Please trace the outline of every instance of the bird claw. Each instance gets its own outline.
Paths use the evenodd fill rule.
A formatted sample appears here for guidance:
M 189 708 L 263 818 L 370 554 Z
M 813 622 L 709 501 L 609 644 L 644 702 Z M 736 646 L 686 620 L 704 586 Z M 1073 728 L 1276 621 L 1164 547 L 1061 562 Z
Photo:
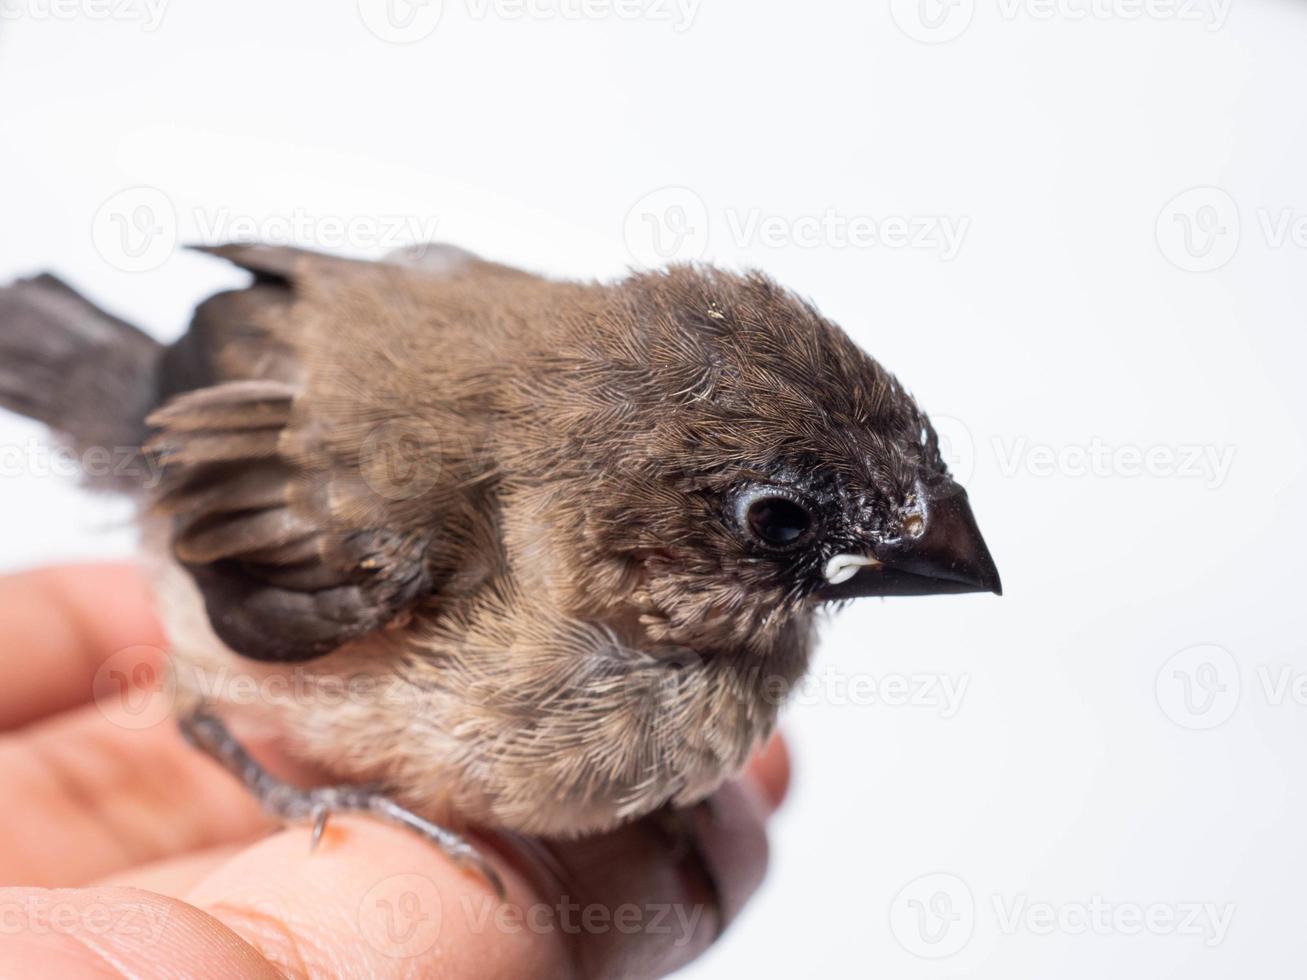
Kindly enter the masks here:
M 310 841 L 310 853 L 315 851 L 325 831 L 330 812 L 325 806 L 318 806 L 313 813 L 313 823 Z
M 479 875 L 491 886 L 501 901 L 507 896 L 502 878 L 476 848 L 460 835 L 402 807 L 387 796 L 378 787 L 345 785 L 302 789 L 281 781 L 266 771 L 229 732 L 221 720 L 201 708 L 178 719 L 182 734 L 191 744 L 212 758 L 241 780 L 266 812 L 286 823 L 311 823 L 310 852 L 315 851 L 320 843 L 330 817 L 338 813 L 368 814 L 389 823 L 407 828 L 436 846 L 456 867 Z

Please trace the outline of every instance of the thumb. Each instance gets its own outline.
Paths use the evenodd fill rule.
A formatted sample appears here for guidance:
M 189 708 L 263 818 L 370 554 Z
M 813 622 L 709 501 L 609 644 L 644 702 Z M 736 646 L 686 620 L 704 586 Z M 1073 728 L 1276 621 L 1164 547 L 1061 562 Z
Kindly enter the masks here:
M 0 976 L 57 976 L 71 979 L 131 976 L 149 980 L 208 975 L 274 979 L 280 975 L 259 952 L 218 920 L 191 905 L 150 892 L 120 886 L 72 889 L 0 888 Z

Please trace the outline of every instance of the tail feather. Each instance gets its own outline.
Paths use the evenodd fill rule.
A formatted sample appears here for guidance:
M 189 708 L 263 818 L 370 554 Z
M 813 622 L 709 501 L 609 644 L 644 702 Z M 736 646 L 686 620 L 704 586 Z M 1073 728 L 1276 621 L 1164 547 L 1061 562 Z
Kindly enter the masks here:
M 44 274 L 0 288 L 0 406 L 41 421 L 68 438 L 79 453 L 98 448 L 115 455 L 139 450 L 147 434 L 144 420 L 153 405 L 161 344 L 130 324 L 103 311 L 52 275 Z

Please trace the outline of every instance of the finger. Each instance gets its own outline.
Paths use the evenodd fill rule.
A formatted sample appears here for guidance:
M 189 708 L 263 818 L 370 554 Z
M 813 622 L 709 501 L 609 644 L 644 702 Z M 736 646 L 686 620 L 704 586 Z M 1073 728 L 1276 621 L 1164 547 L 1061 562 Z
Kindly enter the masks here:
M 437 850 L 409 833 L 363 818 L 334 818 L 319 848 L 310 855 L 307 830 L 292 829 L 267 838 L 217 868 L 185 897 L 224 922 L 284 973 L 394 977 L 435 973 L 447 978 L 570 977 L 659 977 L 689 962 L 707 948 L 759 884 L 766 864 L 764 821 L 774 799 L 747 778 L 723 788 L 694 820 L 695 839 L 688 853 L 655 817 L 584 841 L 548 845 L 498 837 L 478 845 L 506 882 L 509 898 L 502 904 L 482 879 L 454 865 Z M 757 764 L 760 780 L 784 792 L 784 748 L 766 753 Z
M 97 888 L 66 890 L 0 889 L 0 975 L 24 976 L 52 970 L 67 977 L 226 975 L 247 977 L 368 975 L 382 978 L 420 975 L 497 980 L 515 978 L 659 977 L 692 959 L 712 940 L 719 914 L 706 927 L 697 889 L 675 879 L 665 849 L 630 837 L 639 827 L 594 840 L 586 862 L 558 854 L 571 875 L 589 868 L 595 875 L 577 896 L 530 891 L 512 862 L 502 868 L 510 887 L 508 902 L 500 903 L 482 883 L 458 871 L 415 837 L 362 819 L 345 820 L 333 850 L 310 859 L 304 855 L 305 833 L 285 832 L 264 841 L 225 864 L 191 891 L 193 904 L 135 889 Z M 739 826 L 729 817 L 719 829 L 724 838 L 760 826 L 762 806 L 742 784 L 719 793 L 717 807 L 729 811 L 733 795 L 755 814 Z M 759 860 L 748 859 L 750 877 L 758 877 Z M 710 833 L 700 846 L 715 847 Z
M 128 563 L 55 567 L 0 577 L 0 675 L 6 679 L 0 690 L 0 732 L 91 700 L 95 677 L 109 658 L 122 651 L 115 666 L 128 672 L 139 661 L 159 666 L 164 641 L 140 572 Z
M 248 839 L 269 827 L 254 800 L 221 769 L 187 746 L 168 717 L 146 728 L 128 728 L 113 722 L 96 706 L 87 706 L 0 737 L 0 818 L 0 881 L 13 884 L 54 885 L 80 884 L 135 865 L 218 844 Z
M 123 870 L 100 880 L 97 884 L 139 888 L 175 897 L 183 897 L 208 876 L 236 857 L 244 847 L 237 844 L 227 844 L 160 860 Z M 788 751 L 782 738 L 776 734 L 752 760 L 747 774 L 756 784 L 762 804 L 770 813 L 778 807 L 786 794 L 790 773 Z
M 242 843 L 219 845 L 143 864 L 114 873 L 94 882 L 97 886 L 132 887 L 181 899 L 216 870 L 233 859 L 255 840 Z
M 174 897 L 183 897 L 208 876 L 238 855 L 246 844 L 226 844 L 162 859 L 122 870 L 97 881 L 97 885 L 130 887 L 147 890 Z M 779 735 L 775 735 L 752 760 L 747 774 L 757 785 L 760 799 L 769 812 L 774 811 L 782 801 L 787 790 L 790 768 L 786 745 Z
M 214 976 L 273 979 L 279 976 L 264 957 L 210 915 L 177 900 L 139 890 L 120 888 L 65 889 L 0 888 L 0 977 L 55 976 L 70 978 L 116 978 L 124 976 L 153 980 L 184 976 Z
M 591 910 L 597 919 L 563 935 L 582 977 L 660 977 L 691 962 L 710 946 L 736 916 L 761 883 L 767 865 L 766 802 L 747 779 L 723 787 L 704 807 L 693 812 L 693 835 L 687 851 L 647 819 L 613 834 L 549 847 L 562 872 L 553 878 L 537 879 L 536 889 L 550 908 L 567 901 L 582 916 Z
M 788 793 L 792 770 L 788 747 L 780 732 L 773 734 L 751 761 L 748 772 L 772 812 L 782 805 Z

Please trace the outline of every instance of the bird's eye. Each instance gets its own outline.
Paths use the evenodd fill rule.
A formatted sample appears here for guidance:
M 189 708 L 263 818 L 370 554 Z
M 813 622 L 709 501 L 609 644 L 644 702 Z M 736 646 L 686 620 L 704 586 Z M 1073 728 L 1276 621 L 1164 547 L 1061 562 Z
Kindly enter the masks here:
M 773 547 L 785 547 L 793 545 L 805 537 L 813 522 L 812 516 L 804 506 L 785 496 L 763 494 L 754 497 L 748 502 L 744 517 L 744 523 L 752 534 L 765 543 Z

